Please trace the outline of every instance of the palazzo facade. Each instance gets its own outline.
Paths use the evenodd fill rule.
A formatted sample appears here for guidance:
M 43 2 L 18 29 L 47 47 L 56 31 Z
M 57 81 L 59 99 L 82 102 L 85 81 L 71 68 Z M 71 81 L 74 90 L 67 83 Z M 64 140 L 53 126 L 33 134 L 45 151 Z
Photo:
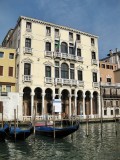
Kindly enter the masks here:
M 16 49 L 16 92 L 19 92 L 23 106 L 21 107 L 23 108 L 22 112 L 24 117 L 32 117 L 35 108 L 37 117 L 45 115 L 52 115 L 53 107 L 52 103 L 54 99 L 61 99 L 62 111 L 62 117 L 69 117 L 73 115 L 81 116 L 85 118 L 87 114 L 92 118 L 101 116 L 100 109 L 101 109 L 100 102 L 100 90 L 99 81 L 100 77 L 99 72 L 98 42 L 98 37 L 94 35 L 70 28 L 50 23 L 27 17 L 20 16 L 15 27 L 12 31 L 7 34 L 3 41 L 3 46 L 5 46 Z

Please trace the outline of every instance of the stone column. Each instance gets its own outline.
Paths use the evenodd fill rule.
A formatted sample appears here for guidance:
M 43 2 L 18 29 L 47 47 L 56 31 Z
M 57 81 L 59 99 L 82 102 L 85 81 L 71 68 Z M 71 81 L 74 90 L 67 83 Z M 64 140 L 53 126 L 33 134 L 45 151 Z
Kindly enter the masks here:
M 98 114 L 100 118 L 101 116 L 101 111 L 102 113 L 101 108 L 102 103 L 101 105 L 102 100 L 102 96 L 100 95 L 99 94 L 97 98 L 98 104 Z
M 83 115 L 85 118 L 85 93 L 83 93 Z
M 19 97 L 20 95 L 20 100 L 18 106 L 18 111 L 19 109 L 18 113 L 18 116 L 20 120 L 23 120 L 23 106 L 24 108 L 23 103 L 23 92 L 20 92 Z M 25 110 L 25 112 L 26 112 L 26 111 Z
M 75 101 L 74 105 L 75 103 L 74 110 L 74 114 L 77 115 L 77 95 L 75 95 Z
M 31 93 L 31 117 L 34 113 L 34 93 Z
M 45 93 L 42 93 L 42 116 L 44 116 L 44 101 Z
M 93 115 L 93 105 L 92 101 L 93 103 L 92 99 L 93 101 L 93 96 L 91 92 L 91 96 L 90 99 L 91 97 L 90 101 L 91 113 L 91 119 Z
M 71 117 L 71 95 L 69 95 L 69 117 Z

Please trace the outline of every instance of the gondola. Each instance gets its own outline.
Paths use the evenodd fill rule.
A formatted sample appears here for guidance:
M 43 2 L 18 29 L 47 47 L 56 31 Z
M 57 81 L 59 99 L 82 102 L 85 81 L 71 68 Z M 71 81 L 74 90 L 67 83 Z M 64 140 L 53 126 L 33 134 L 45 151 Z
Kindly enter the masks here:
M 0 142 L 5 141 L 6 136 L 7 137 L 9 130 L 9 125 L 5 123 L 2 129 L 2 126 L 0 129 Z
M 35 134 L 37 135 L 41 135 L 54 138 L 63 138 L 73 133 L 78 130 L 79 127 L 79 123 L 77 123 L 76 125 L 60 128 L 55 127 L 51 126 L 53 127 L 47 126 L 43 126 L 35 127 Z
M 11 140 L 16 140 L 14 141 L 19 140 L 24 140 L 30 136 L 33 132 L 34 129 L 31 125 L 28 129 L 24 129 L 17 127 L 16 128 L 13 126 L 11 127 L 10 128 L 9 135 L 8 139 Z

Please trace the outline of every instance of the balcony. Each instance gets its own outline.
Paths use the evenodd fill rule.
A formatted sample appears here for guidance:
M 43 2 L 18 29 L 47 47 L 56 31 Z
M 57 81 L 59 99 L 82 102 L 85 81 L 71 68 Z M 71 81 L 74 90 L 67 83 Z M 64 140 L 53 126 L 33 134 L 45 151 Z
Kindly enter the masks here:
M 77 61 L 82 62 L 83 62 L 83 57 L 77 56 L 76 59 L 77 57 Z
M 83 62 L 83 57 L 78 56 L 71 54 L 58 52 L 54 52 L 54 58 L 59 58 L 63 59 L 61 58 L 71 60 L 82 62 Z
M 32 75 L 23 75 L 23 82 L 31 82 L 32 80 Z
M 32 54 L 32 48 L 26 47 L 24 47 L 24 54 Z
M 111 98 L 109 99 L 114 98 L 120 98 L 120 95 L 114 94 L 103 94 L 103 98 Z
M 45 83 L 48 84 L 52 84 L 53 83 L 53 79 L 50 77 L 45 77 Z
M 96 59 L 92 59 L 92 63 L 91 61 L 92 65 L 98 65 L 98 63 Z
M 60 38 L 60 35 L 59 34 L 55 34 L 55 38 L 58 39 Z
M 77 83 L 78 87 L 84 87 L 84 81 L 79 81 L 78 79 Z
M 51 51 L 45 51 L 45 56 L 48 57 L 53 57 L 53 52 Z
M 99 88 L 100 86 L 98 82 L 93 82 L 93 87 L 95 88 Z
M 82 81 L 80 81 L 72 79 L 56 78 L 55 79 L 55 85 L 60 84 L 61 85 L 65 85 L 74 86 L 83 87 L 84 86 L 84 82 Z
M 28 32 L 32 32 L 32 29 L 30 28 L 26 28 L 27 33 Z
M 101 83 L 101 87 L 117 87 L 115 88 L 119 87 L 118 88 L 120 87 L 120 83 L 114 83 L 109 82 L 105 83 Z

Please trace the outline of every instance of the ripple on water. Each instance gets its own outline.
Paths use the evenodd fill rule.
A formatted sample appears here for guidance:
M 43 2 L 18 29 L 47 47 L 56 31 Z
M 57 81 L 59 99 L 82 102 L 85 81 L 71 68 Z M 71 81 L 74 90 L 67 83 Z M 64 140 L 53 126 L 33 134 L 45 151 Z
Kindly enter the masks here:
M 89 124 L 88 137 L 86 135 L 86 125 L 82 124 L 77 132 L 63 139 L 57 139 L 55 140 L 48 138 L 37 136 L 36 135 L 35 139 L 33 135 L 31 136 L 24 142 L 10 143 L 12 142 L 7 141 L 4 143 L 0 143 L 0 160 L 6 159 L 13 160 L 31 160 L 29 159 L 36 160 L 40 159 L 43 160 L 69 160 L 67 159 L 74 160 L 120 160 L 120 124 L 117 124 L 117 128 L 118 134 L 116 138 L 116 136 L 115 123 L 104 123 L 103 126 L 102 139 L 101 136 L 101 125 L 98 123 L 92 123 L 94 124 Z

